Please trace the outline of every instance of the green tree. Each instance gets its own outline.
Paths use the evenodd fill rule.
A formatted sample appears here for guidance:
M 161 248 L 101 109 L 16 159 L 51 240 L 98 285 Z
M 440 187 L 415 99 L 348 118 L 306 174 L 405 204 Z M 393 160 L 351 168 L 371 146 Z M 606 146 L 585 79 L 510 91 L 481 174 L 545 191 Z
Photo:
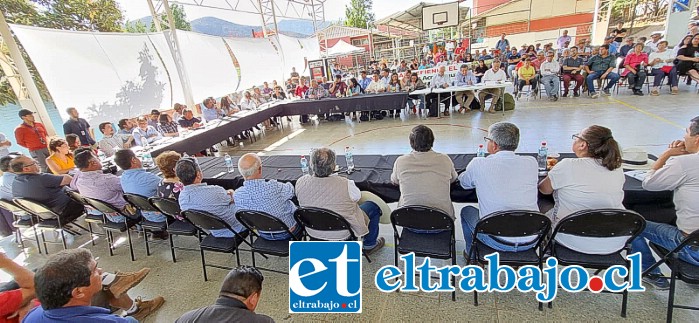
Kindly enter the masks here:
M 367 28 L 368 23 L 370 26 L 374 21 L 374 15 L 372 11 L 373 1 L 371 0 L 351 0 L 350 5 L 345 7 L 345 11 L 346 15 L 345 25 L 360 28 Z
M 186 14 L 182 5 L 174 4 L 170 6 L 174 20 L 175 20 L 175 26 L 177 30 L 191 31 L 191 25 L 187 19 Z M 162 13 L 159 18 L 161 22 L 161 29 L 165 30 L 169 29 L 169 21 L 166 13 Z M 150 27 L 150 31 L 153 32 L 157 31 L 154 20 Z
M 41 27 L 69 30 L 95 31 L 110 32 L 123 32 L 123 27 L 124 17 L 120 7 L 115 0 L 32 0 L 45 9 L 42 14 L 45 18 Z
M 129 33 L 143 33 L 147 32 L 147 27 L 142 21 L 138 20 L 139 21 L 131 22 L 127 22 L 125 26 L 125 31 Z

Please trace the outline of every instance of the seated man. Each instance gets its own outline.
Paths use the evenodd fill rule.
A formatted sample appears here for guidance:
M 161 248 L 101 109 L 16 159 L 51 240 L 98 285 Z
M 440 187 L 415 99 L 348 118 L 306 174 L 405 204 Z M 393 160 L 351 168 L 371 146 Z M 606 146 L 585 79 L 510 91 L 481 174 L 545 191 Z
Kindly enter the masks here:
M 229 224 L 233 230 L 238 233 L 246 231 L 245 227 L 237 221 L 235 214 L 237 210 L 233 200 L 234 191 L 230 190 L 226 190 L 220 186 L 202 183 L 203 175 L 200 168 L 195 159 L 190 157 L 186 157 L 179 160 L 176 164 L 175 170 L 177 175 L 184 187 L 180 193 L 178 200 L 180 207 L 182 211 L 191 210 L 195 210 L 208 212 Z M 215 237 L 234 237 L 234 233 L 225 229 L 220 230 L 211 230 L 211 234 Z
M 125 207 L 128 205 L 123 196 L 124 192 L 119 177 L 109 173 L 105 174 L 102 170 L 101 164 L 97 156 L 90 150 L 83 150 L 75 154 L 75 162 L 76 166 L 81 172 L 76 175 L 71 183 L 71 187 L 80 192 L 80 194 L 88 198 L 96 199 L 110 204 L 129 215 L 132 212 Z M 105 214 L 108 220 L 117 223 L 123 223 L 126 219 L 122 216 L 115 213 L 113 214 Z
M 328 96 L 328 92 L 324 87 L 320 85 L 318 81 L 314 79 L 312 79 L 310 84 L 311 84 L 309 89 L 307 91 L 307 98 L 312 99 L 320 99 Z
M 435 93 L 431 93 L 425 96 L 428 103 L 428 108 L 430 111 L 430 117 L 439 117 L 439 104 L 444 102 L 445 106 L 444 113 L 443 111 L 444 116 L 449 116 L 449 108 L 457 103 L 455 97 L 450 97 L 450 93 L 445 93 L 439 94 Z M 447 88 L 452 85 L 452 81 L 448 74 L 445 73 L 446 69 L 446 66 L 440 66 L 438 72 L 438 74 L 433 76 L 433 78 L 430 83 L 429 87 L 433 89 L 442 88 L 442 89 Z M 438 100 L 442 100 L 439 103 Z
M 352 180 L 333 174 L 336 166 L 336 157 L 334 151 L 328 148 L 320 148 L 312 151 L 310 164 L 313 175 L 305 175 L 298 179 L 296 185 L 296 195 L 300 206 L 322 208 L 335 212 L 345 218 L 350 225 L 355 237 L 363 237 L 363 248 L 368 255 L 384 247 L 385 241 L 383 237 L 378 237 L 379 231 L 379 219 L 382 213 L 380 208 L 376 203 L 368 201 L 360 205 L 356 204 L 361 198 L 361 193 Z M 313 237 L 324 240 L 342 240 L 348 237 L 345 232 L 329 231 L 317 231 L 306 227 L 307 233 Z
M 616 57 L 609 52 L 609 45 L 603 45 L 599 47 L 599 54 L 591 57 L 590 58 L 585 66 L 585 69 L 588 74 L 586 78 L 587 87 L 591 98 L 595 99 L 600 96 L 598 92 L 595 91 L 594 80 L 599 79 L 608 79 L 609 81 L 605 88 L 603 90 L 604 95 L 608 96 L 611 95 L 610 90 L 616 83 L 619 80 L 620 76 L 612 71 L 615 67 L 616 61 Z
M 434 135 L 431 129 L 423 125 L 413 127 L 409 137 L 410 145 L 413 151 L 409 154 L 398 157 L 394 165 L 390 181 L 400 186 L 401 195 L 398 203 L 398 207 L 414 205 L 425 206 L 438 209 L 446 213 L 454 220 L 454 210 L 450 195 L 450 187 L 452 182 L 456 181 L 457 176 L 452 160 L 446 155 L 433 151 Z
M 13 197 L 12 192 L 12 186 L 16 176 L 10 167 L 11 161 L 17 156 L 13 155 L 8 155 L 0 158 L 0 170 L 2 173 L 2 177 L 0 177 L 0 199 L 7 201 L 12 201 Z M 16 229 L 13 224 L 14 220 L 13 213 L 0 207 L 0 237 L 11 235 Z
M 133 122 L 129 119 L 120 119 L 117 125 L 119 125 L 118 126 L 120 130 L 116 133 L 119 135 L 132 136 L 132 134 L 134 126 Z
M 554 59 L 555 55 L 553 51 L 546 52 L 546 60 L 541 64 L 540 69 L 541 77 L 541 81 L 546 91 L 548 96 L 551 101 L 557 101 L 560 89 L 560 79 L 558 75 L 560 71 L 561 67 Z
M 148 198 L 157 196 L 157 188 L 162 178 L 152 173 L 146 171 L 142 166 L 141 160 L 137 158 L 133 151 L 128 149 L 124 149 L 116 152 L 114 156 L 114 161 L 123 171 L 120 181 L 124 193 L 135 194 Z M 154 222 L 164 222 L 167 218 L 162 214 L 158 212 L 141 212 L 141 214 L 146 220 Z M 158 237 L 166 236 L 165 231 Z
M 563 74 L 562 78 L 564 83 L 564 89 L 563 98 L 568 96 L 571 79 L 575 81 L 575 86 L 573 90 L 573 97 L 579 97 L 579 90 L 583 83 L 584 79 L 582 75 L 583 63 L 584 61 L 582 56 L 580 58 L 578 48 L 575 46 L 570 48 L 570 57 L 566 58 L 563 62 L 562 66 Z
M 16 263 L 2 252 L 0 252 L 0 269 L 8 274 L 14 279 L 13 288 L 3 289 L 0 293 L 0 322 L 20 322 L 24 317 L 27 311 L 32 308 L 31 300 L 35 298 L 34 277 L 34 273 Z
M 182 115 L 177 121 L 180 127 L 184 128 L 189 130 L 199 128 L 201 125 L 201 119 L 194 117 L 191 109 L 185 108 Z
M 133 300 L 128 296 L 127 291 L 132 287 L 138 284 L 148 273 L 149 269 L 145 268 L 128 276 L 105 273 L 97 266 L 97 262 L 88 249 L 79 248 L 64 250 L 50 256 L 44 265 L 38 269 L 34 277 L 36 296 L 41 304 L 29 312 L 23 322 L 27 323 L 44 322 L 120 322 L 131 323 L 141 321 L 161 307 L 164 302 L 163 296 L 159 296 L 149 301 Z M 123 317 L 112 314 L 109 306 L 125 309 L 128 316 Z
M 64 190 L 65 186 L 71 183 L 72 177 L 66 174 L 61 175 L 57 175 L 42 173 L 36 161 L 26 156 L 19 156 L 11 161 L 10 166 L 12 170 L 16 175 L 12 185 L 12 194 L 14 198 L 24 198 L 41 203 L 59 215 L 62 224 L 69 223 L 75 220 L 83 214 L 84 210 L 83 205 L 70 199 Z
M 335 75 L 335 79 L 333 83 L 331 84 L 329 92 L 331 97 L 333 97 L 344 96 L 346 93 L 348 88 L 346 83 L 342 81 L 342 76 L 340 75 Z
M 239 210 L 251 210 L 264 212 L 279 219 L 288 226 L 290 232 L 298 236 L 303 229 L 296 222 L 294 218 L 294 213 L 297 208 L 292 201 L 294 194 L 294 186 L 290 183 L 281 183 L 274 180 L 265 180 L 262 176 L 262 162 L 258 155 L 254 153 L 247 153 L 238 160 L 238 169 L 245 180 L 242 187 L 238 188 L 235 192 L 235 203 Z M 288 233 L 281 231 L 275 232 L 258 232 L 262 237 L 269 240 L 286 240 L 291 238 Z
M 179 323 L 212 322 L 240 322 L 263 323 L 271 323 L 275 321 L 267 316 L 254 313 L 261 298 L 262 284 L 264 278 L 262 274 L 257 268 L 244 265 L 231 270 L 225 278 L 220 290 L 218 299 L 215 304 L 187 312 L 174 322 Z
M 499 99 L 502 95 L 502 89 L 498 88 L 490 88 L 488 89 L 483 89 L 479 91 L 480 111 L 484 111 L 486 95 L 492 95 L 492 99 L 490 107 L 487 111 L 491 113 L 495 113 L 495 108 Z M 486 71 L 481 80 L 483 83 L 494 82 L 504 82 L 506 78 L 505 72 L 500 69 L 500 61 L 494 61 L 491 68 Z
M 216 100 L 210 97 L 204 100 L 201 107 L 202 114 L 204 121 L 209 122 L 218 119 L 224 115 L 220 107 L 216 105 Z
M 529 156 L 519 156 L 514 153 L 518 146 L 520 135 L 518 127 L 512 123 L 498 122 L 489 127 L 487 140 L 487 150 L 490 155 L 486 157 L 477 157 L 468 163 L 466 170 L 459 175 L 460 184 L 465 189 L 476 189 L 479 209 L 466 205 L 461 211 L 461 220 L 466 248 L 464 254 L 467 259 L 471 249 L 474 230 L 479 220 L 495 212 L 511 210 L 522 210 L 539 211 L 537 202 L 538 196 L 538 165 L 536 160 Z M 508 238 L 501 238 L 495 239 L 489 235 L 479 234 L 478 238 L 488 246 L 499 251 L 520 251 L 532 248 L 534 237 Z M 503 195 L 503 188 L 507 188 L 508 193 Z M 503 239 L 510 244 L 502 243 Z
M 147 146 L 157 140 L 163 138 L 162 134 L 158 130 L 152 126 L 148 125 L 148 119 L 142 116 L 137 118 L 137 122 L 138 126 L 134 129 L 132 134 L 136 145 L 144 147 Z
M 474 85 L 477 81 L 473 73 L 466 64 L 462 64 L 459 71 L 456 75 L 454 82 L 454 86 L 467 86 Z M 461 91 L 455 92 L 456 100 L 460 106 L 459 112 L 463 113 L 471 111 L 470 105 L 475 98 L 475 92 L 471 90 L 466 91 Z M 464 103 L 464 97 L 467 97 L 466 101 Z
M 98 142 L 98 146 L 99 150 L 103 152 L 105 156 L 110 157 L 114 155 L 115 150 L 120 149 L 126 149 L 130 148 L 133 143 L 134 139 L 132 135 L 123 135 L 115 134 L 112 124 L 109 122 L 102 122 L 98 127 L 100 131 L 103 135 L 102 139 Z
M 386 92 L 387 88 L 386 84 L 382 82 L 378 71 L 374 71 L 373 75 L 372 76 L 372 80 L 366 88 L 365 89 L 364 87 L 365 93 L 377 93 Z
M 646 240 L 669 250 L 676 248 L 683 239 L 691 233 L 699 230 L 699 200 L 695 198 L 699 192 L 699 142 L 699 117 L 695 117 L 690 122 L 689 126 L 686 130 L 683 140 L 677 140 L 672 142 L 664 153 L 660 155 L 643 181 L 643 188 L 649 191 L 659 191 L 674 190 L 673 200 L 677 217 L 677 226 L 647 221 L 645 229 L 632 243 L 632 253 L 641 252 L 642 256 L 642 267 L 644 271 L 654 264 L 655 260 L 647 244 Z M 687 246 L 679 252 L 679 259 L 695 266 L 699 266 L 699 248 Z M 658 289 L 669 289 L 669 284 L 662 276 L 659 268 L 655 268 L 650 275 L 642 279 L 647 283 L 651 284 Z

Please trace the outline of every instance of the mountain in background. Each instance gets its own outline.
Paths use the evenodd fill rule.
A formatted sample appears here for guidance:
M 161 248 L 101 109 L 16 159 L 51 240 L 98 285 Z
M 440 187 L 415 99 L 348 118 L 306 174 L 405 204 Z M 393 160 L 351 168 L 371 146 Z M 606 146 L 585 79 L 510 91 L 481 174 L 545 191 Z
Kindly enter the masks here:
M 215 36 L 228 37 L 252 37 L 253 32 L 261 32 L 262 28 L 258 26 L 243 25 L 234 23 L 214 17 L 203 17 L 191 21 L 192 31 Z M 288 36 L 302 38 L 313 35 L 313 22 L 304 20 L 283 20 L 278 22 L 279 32 Z M 149 28 L 152 22 L 152 17 L 149 16 L 138 19 Z M 330 21 L 320 24 L 321 29 L 330 25 Z

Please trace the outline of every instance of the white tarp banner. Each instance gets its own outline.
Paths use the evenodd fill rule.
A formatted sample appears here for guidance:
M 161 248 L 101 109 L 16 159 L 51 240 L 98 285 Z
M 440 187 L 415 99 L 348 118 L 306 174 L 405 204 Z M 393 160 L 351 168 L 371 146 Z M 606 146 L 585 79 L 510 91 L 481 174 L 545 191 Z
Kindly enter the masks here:
M 171 107 L 175 100 L 181 99 L 181 95 L 172 95 L 176 93 L 181 93 L 181 89 L 175 89 L 170 78 L 177 77 L 176 71 L 169 71 L 170 79 L 161 58 L 145 34 L 102 33 L 67 31 L 12 25 L 12 29 L 31 58 L 47 86 L 63 119 L 67 119 L 66 108 L 74 107 L 96 128 L 98 123 L 105 121 L 115 122 L 120 119 L 148 113 L 151 109 Z
M 240 65 L 240 72 L 241 76 L 239 90 L 243 90 L 248 89 L 254 86 L 259 86 L 266 81 L 271 83 L 272 80 L 277 80 L 279 84 L 283 84 L 282 80 L 285 74 L 283 70 L 282 57 L 277 44 L 272 38 L 224 38 L 229 45 Z
M 282 49 L 284 61 L 284 68 L 283 73 L 286 78 L 290 77 L 292 67 L 296 68 L 296 70 L 300 75 L 311 76 L 307 66 L 307 61 L 318 59 L 320 56 L 320 50 L 318 41 L 316 37 L 313 37 L 304 39 L 294 38 L 280 34 L 278 36 Z
M 235 92 L 238 85 L 238 74 L 234 66 L 233 58 L 229 52 L 222 38 L 213 36 L 177 30 L 177 34 L 184 63 L 190 83 L 193 97 L 196 103 L 200 103 L 209 96 L 220 97 Z

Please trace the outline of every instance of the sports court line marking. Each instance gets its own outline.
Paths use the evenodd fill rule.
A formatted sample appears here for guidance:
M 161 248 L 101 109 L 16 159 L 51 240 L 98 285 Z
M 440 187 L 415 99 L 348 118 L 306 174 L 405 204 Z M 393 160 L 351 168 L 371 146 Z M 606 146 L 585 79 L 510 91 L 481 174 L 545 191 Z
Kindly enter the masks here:
M 665 118 L 639 108 L 623 101 L 617 99 L 611 98 L 610 99 L 610 100 L 618 103 L 632 109 L 642 113 L 655 119 L 666 123 L 683 130 L 685 129 L 685 127 L 676 123 Z
M 401 125 L 397 125 L 386 127 L 370 129 L 365 130 L 355 133 L 352 135 L 345 136 L 334 141 L 328 144 L 329 147 L 336 144 L 351 137 L 377 131 L 385 130 L 390 128 L 413 127 L 418 126 L 415 124 L 403 124 Z M 472 127 L 467 125 L 457 124 L 452 124 L 430 123 L 421 123 L 421 125 L 430 126 L 446 126 L 453 127 L 468 128 L 477 129 L 483 131 L 487 133 L 487 129 L 484 129 L 476 127 Z M 430 121 L 429 119 L 424 121 Z

